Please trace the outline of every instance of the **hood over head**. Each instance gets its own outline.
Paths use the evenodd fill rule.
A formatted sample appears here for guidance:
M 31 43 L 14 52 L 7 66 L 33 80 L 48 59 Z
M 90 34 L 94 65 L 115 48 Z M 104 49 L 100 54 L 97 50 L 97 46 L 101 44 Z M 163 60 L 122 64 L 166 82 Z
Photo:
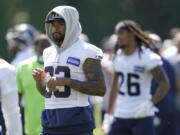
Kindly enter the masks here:
M 67 6 L 58 6 L 51 10 L 46 17 L 45 24 L 46 33 L 48 36 L 53 42 L 56 46 L 57 47 L 56 43 L 53 41 L 52 34 L 53 33 L 52 28 L 52 24 L 47 22 L 51 22 L 52 19 L 59 20 L 56 18 L 63 19 L 65 22 L 66 28 L 64 41 L 63 42 L 61 46 L 62 50 L 64 50 L 74 44 L 78 39 L 82 31 L 81 25 L 79 21 L 79 14 L 75 7 Z

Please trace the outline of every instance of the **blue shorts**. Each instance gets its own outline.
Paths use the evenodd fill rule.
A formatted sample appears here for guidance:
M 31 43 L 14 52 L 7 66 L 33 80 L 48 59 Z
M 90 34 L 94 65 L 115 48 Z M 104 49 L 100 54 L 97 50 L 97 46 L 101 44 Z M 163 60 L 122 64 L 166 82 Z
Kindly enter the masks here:
M 158 122 L 155 127 L 156 131 L 156 134 L 159 135 L 178 135 L 180 134 L 179 125 L 180 125 L 178 121 L 178 117 L 176 112 L 172 113 L 165 112 L 159 111 L 161 112 L 157 113 L 155 119 L 159 121 Z
M 93 114 L 90 106 L 86 106 L 88 107 L 79 107 L 60 109 L 45 109 L 42 113 L 42 126 L 43 128 L 42 135 L 69 135 L 73 134 L 86 135 L 91 135 L 93 130 L 95 127 Z
M 108 135 L 155 135 L 155 132 L 153 122 L 153 117 L 146 117 L 148 118 L 138 119 L 125 119 L 115 118 L 112 124 Z
M 93 131 L 89 132 L 85 132 L 84 134 L 84 132 L 72 134 L 64 134 L 67 135 L 77 135 L 75 134 L 82 135 L 93 135 Z M 50 134 L 46 133 L 48 134 L 44 133 L 46 134 L 42 133 L 39 135 L 60 135 L 58 134 Z M 1 134 L 0 133 L 0 135 L 1 135 Z

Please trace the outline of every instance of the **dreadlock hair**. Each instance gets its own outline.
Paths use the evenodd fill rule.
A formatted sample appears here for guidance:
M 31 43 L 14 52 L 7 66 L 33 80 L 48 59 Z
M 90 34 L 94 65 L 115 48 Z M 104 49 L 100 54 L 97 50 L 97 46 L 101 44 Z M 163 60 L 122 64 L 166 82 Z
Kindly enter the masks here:
M 116 25 L 115 31 L 117 32 L 121 29 L 126 30 L 130 32 L 134 33 L 137 44 L 137 46 L 139 50 L 139 55 L 142 51 L 142 46 L 147 47 L 145 48 L 149 48 L 153 50 L 154 48 L 154 41 L 145 34 L 141 28 L 139 24 L 138 25 L 135 21 L 129 20 L 125 20 L 120 22 Z M 116 45 L 116 48 L 115 53 L 118 50 Z

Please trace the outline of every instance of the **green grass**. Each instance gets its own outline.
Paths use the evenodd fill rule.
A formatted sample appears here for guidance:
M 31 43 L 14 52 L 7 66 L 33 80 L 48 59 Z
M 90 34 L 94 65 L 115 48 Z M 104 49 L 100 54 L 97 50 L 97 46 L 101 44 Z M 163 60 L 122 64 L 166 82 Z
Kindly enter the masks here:
M 94 114 L 95 118 L 96 128 L 94 131 L 94 134 L 92 135 L 106 135 L 102 132 L 101 127 L 101 112 L 100 107 L 97 103 L 94 108 Z

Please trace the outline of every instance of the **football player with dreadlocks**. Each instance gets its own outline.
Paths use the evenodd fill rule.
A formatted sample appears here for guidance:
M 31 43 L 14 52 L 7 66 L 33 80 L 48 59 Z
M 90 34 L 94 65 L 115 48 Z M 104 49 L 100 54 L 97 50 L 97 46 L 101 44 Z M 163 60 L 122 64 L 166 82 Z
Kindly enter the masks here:
M 144 34 L 139 25 L 133 21 L 129 20 L 119 22 L 116 26 L 116 31 L 118 38 L 116 49 L 116 53 L 113 61 L 114 75 L 111 92 L 108 110 L 105 116 L 103 124 L 103 128 L 107 133 L 110 128 L 109 135 L 154 135 L 153 118 L 154 113 L 157 109 L 154 107 L 166 94 L 169 87 L 169 83 L 163 68 L 162 67 L 162 61 L 160 57 L 150 49 L 154 48 L 153 47 L 153 40 Z M 154 79 L 158 82 L 158 86 L 154 95 L 151 95 L 151 80 Z

